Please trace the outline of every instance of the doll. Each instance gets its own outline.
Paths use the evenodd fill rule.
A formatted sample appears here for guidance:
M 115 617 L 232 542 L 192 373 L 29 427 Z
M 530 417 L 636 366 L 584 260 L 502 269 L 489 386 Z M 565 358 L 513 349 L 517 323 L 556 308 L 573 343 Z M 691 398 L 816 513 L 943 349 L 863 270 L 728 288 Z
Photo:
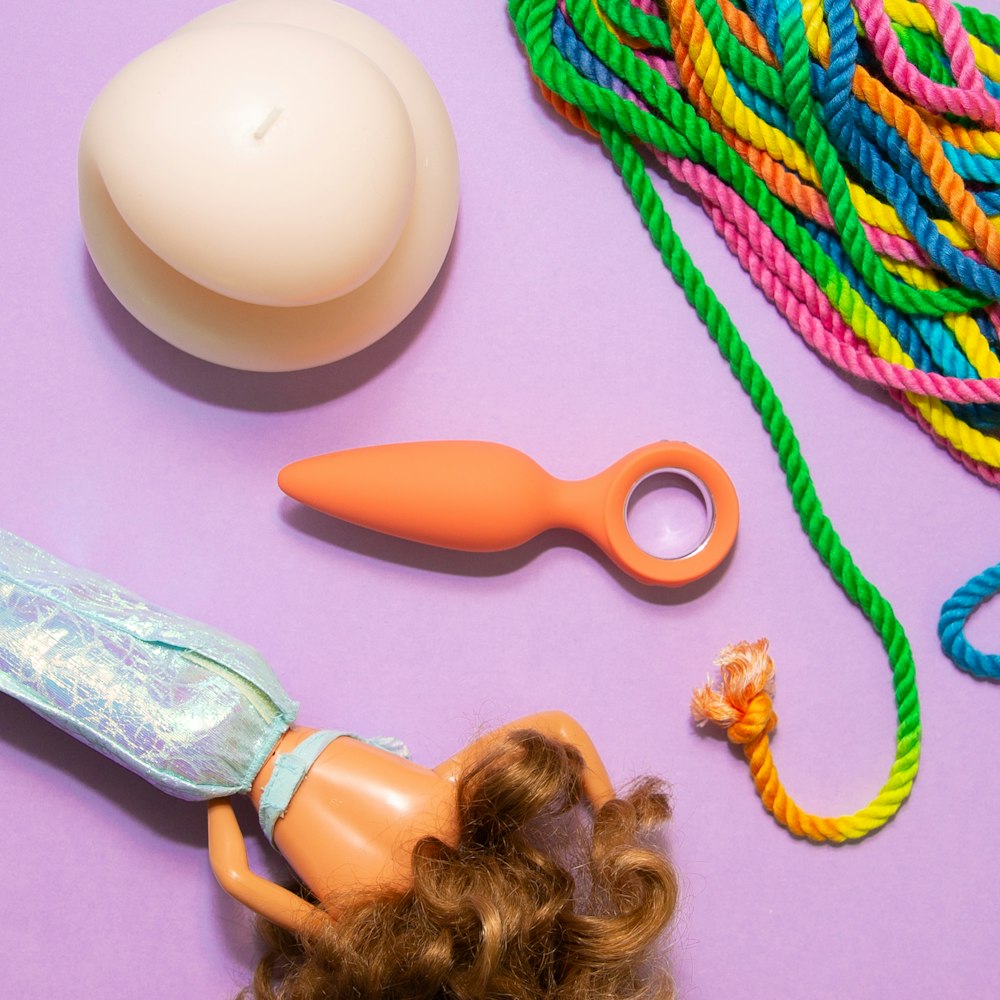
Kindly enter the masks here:
M 209 861 L 223 888 L 260 915 L 269 947 L 243 997 L 249 1000 L 337 1000 L 341 998 L 670 997 L 670 983 L 649 960 L 676 904 L 676 876 L 649 836 L 668 816 L 661 783 L 645 778 L 619 799 L 591 739 L 573 719 L 561 712 L 542 712 L 487 734 L 433 769 L 411 762 L 400 742 L 299 726 L 296 706 L 256 651 L 206 626 L 165 613 L 101 577 L 68 566 L 13 535 L 0 531 L 0 689 L 173 796 L 208 802 Z M 270 882 L 249 870 L 243 837 L 228 796 L 248 794 L 265 832 L 302 882 L 297 891 Z

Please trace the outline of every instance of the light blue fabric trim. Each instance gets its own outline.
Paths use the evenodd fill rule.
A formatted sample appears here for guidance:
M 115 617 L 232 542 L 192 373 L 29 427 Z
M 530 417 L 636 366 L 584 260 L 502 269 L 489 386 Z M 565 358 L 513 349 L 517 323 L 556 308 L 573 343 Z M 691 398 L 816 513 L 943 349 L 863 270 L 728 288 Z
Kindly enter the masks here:
M 312 734 L 292 750 L 281 754 L 276 758 L 272 772 L 262 792 L 258 810 L 261 827 L 269 842 L 273 842 L 274 825 L 285 813 L 291 800 L 305 776 L 320 755 L 333 741 L 342 736 L 347 736 L 405 758 L 409 757 L 408 749 L 401 741 L 390 737 L 367 739 L 343 730 L 321 730 Z

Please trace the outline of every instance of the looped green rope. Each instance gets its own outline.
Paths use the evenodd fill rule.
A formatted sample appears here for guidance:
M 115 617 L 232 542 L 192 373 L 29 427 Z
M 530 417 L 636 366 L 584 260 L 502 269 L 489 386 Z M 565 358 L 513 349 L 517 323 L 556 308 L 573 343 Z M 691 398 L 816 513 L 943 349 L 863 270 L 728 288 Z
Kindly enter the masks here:
M 616 165 L 655 247 L 751 400 L 769 434 L 804 531 L 839 587 L 870 621 L 889 657 L 897 709 L 897 745 L 895 758 L 884 786 L 866 807 L 850 815 L 824 819 L 805 815 L 782 790 L 772 767 L 761 780 L 771 793 L 758 786 L 770 812 L 793 832 L 818 840 L 858 839 L 881 827 L 896 813 L 909 794 L 919 767 L 921 729 L 915 670 L 909 642 L 889 603 L 860 571 L 823 510 L 791 423 L 774 391 L 726 311 L 693 262 L 676 232 L 633 141 L 640 141 L 665 154 L 706 165 L 756 207 L 784 241 L 802 243 L 807 270 L 830 292 L 849 301 L 854 293 L 846 279 L 837 285 L 838 270 L 815 242 L 805 239 L 796 220 L 710 127 L 672 89 L 657 84 L 645 66 L 631 65 L 632 79 L 644 85 L 641 95 L 653 110 L 647 110 L 585 77 L 559 50 L 552 37 L 556 0 L 509 0 L 509 12 L 527 52 L 533 72 L 542 86 L 582 115 L 583 124 L 599 136 Z M 589 0 L 567 0 L 567 14 L 592 53 L 606 66 L 637 58 L 617 40 Z M 629 29 L 642 28 L 634 16 Z

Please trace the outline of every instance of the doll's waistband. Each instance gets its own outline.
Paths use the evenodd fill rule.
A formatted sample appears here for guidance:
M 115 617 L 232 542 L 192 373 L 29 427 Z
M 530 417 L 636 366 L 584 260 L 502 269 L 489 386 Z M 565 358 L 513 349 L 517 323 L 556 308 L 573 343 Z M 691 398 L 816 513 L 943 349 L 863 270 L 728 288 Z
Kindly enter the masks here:
M 258 808 L 260 824 L 269 842 L 273 842 L 274 825 L 285 813 L 291 800 L 309 770 L 323 751 L 337 738 L 345 736 L 361 741 L 402 757 L 409 758 L 409 750 L 400 740 L 390 737 L 365 738 L 351 732 L 340 730 L 321 730 L 312 734 L 291 750 L 276 757 L 272 772 L 262 792 Z

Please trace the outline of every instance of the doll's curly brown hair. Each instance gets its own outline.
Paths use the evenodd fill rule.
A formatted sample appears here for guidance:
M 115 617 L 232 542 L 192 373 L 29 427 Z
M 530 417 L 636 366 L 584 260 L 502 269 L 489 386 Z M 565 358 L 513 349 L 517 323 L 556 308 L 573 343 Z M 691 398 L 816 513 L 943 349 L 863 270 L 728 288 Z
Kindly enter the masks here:
M 412 884 L 405 890 L 380 893 L 339 910 L 336 922 L 323 917 L 317 932 L 302 938 L 262 921 L 262 931 L 269 946 L 241 1000 L 592 1000 L 666 1000 L 674 995 L 667 975 L 654 969 L 653 950 L 675 907 L 678 889 L 674 871 L 649 836 L 670 814 L 661 783 L 647 778 L 602 807 L 590 823 L 579 808 L 584 761 L 576 749 L 531 730 L 514 731 L 463 773 L 456 787 L 460 837 L 455 847 L 428 836 L 414 849 Z

